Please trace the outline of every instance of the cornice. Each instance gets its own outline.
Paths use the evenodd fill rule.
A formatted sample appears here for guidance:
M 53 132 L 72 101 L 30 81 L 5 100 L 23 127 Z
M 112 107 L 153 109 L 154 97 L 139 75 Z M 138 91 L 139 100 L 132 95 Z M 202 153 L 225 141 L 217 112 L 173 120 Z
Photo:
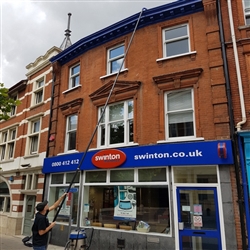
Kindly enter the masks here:
M 89 50 L 120 37 L 132 32 L 134 29 L 140 15 L 140 13 L 131 16 L 88 36 L 83 38 L 49 60 L 53 63 L 57 61 L 62 65 L 68 62 L 84 53 Z M 138 25 L 138 29 L 157 23 L 183 16 L 192 14 L 204 10 L 202 0 L 181 0 L 150 9 L 143 12 Z

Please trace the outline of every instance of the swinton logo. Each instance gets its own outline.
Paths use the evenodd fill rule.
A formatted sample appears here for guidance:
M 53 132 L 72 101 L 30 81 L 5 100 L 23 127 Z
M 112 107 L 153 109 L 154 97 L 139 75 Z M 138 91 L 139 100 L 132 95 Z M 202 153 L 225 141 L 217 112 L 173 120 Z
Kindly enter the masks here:
M 106 169 L 113 168 L 117 167 L 121 165 L 125 162 L 126 158 L 126 154 L 122 151 L 115 149 L 106 149 L 108 150 L 104 150 L 100 151 L 93 155 L 92 160 L 92 164 L 99 168 Z

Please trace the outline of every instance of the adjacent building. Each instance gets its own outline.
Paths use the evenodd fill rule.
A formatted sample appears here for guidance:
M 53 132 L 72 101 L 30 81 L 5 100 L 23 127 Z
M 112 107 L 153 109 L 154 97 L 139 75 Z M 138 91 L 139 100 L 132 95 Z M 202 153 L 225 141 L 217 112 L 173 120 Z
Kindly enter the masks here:
M 246 0 L 230 1 L 222 1 L 222 17 L 224 29 L 224 41 L 227 61 L 228 77 L 228 82 L 230 83 L 231 97 L 229 100 L 233 108 L 231 112 L 234 119 L 235 132 L 234 137 L 235 142 L 238 143 L 238 153 L 241 167 L 239 173 L 242 177 L 242 185 L 238 188 L 242 190 L 242 196 L 239 196 L 239 204 L 243 203 L 246 216 L 246 232 L 243 231 L 243 237 L 247 238 L 250 232 L 249 194 L 250 172 L 250 123 L 249 119 L 250 117 L 249 112 L 250 108 L 249 75 L 250 66 L 249 62 L 250 48 L 250 2 Z M 248 249 L 250 247 L 248 243 Z
M 51 63 L 49 59 L 59 53 L 62 50 L 56 47 L 52 47 L 46 54 L 37 58 L 34 62 L 27 65 L 27 79 L 19 82 L 9 89 L 10 96 L 21 101 L 21 104 L 11 110 L 10 119 L 6 121 L 1 121 L 0 126 L 0 166 L 1 170 L 0 177 L 0 184 L 1 188 L 0 195 L 0 218 L 2 231 L 11 234 L 21 234 L 30 235 L 32 223 L 31 219 L 34 217 L 35 207 L 36 202 L 41 201 L 43 196 L 44 180 L 44 174 L 42 173 L 43 161 L 46 156 L 50 115 L 52 75 L 52 70 Z

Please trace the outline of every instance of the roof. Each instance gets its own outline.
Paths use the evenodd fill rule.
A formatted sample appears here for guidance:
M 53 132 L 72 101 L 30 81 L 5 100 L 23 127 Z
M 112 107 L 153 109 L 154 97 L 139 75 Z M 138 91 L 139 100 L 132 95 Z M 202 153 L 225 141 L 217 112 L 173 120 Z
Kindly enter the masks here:
M 126 34 L 133 32 L 135 26 L 137 22 L 141 12 L 120 21 L 97 32 L 83 38 L 78 41 L 57 55 L 50 59 L 51 63 L 58 61 L 62 65 L 79 56 L 87 51 Z M 203 7 L 202 0 L 179 0 L 174 2 L 149 9 L 144 9 L 138 25 L 138 29 L 160 22 L 191 14 L 201 11 L 203 11 Z

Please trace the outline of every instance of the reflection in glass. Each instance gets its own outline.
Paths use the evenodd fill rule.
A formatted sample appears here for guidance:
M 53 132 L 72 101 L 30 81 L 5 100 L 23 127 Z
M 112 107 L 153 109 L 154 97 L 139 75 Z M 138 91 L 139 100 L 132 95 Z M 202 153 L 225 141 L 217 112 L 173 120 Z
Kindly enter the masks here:
M 180 190 L 180 201 L 181 213 L 181 217 L 180 221 L 184 223 L 184 229 L 190 229 L 203 230 L 212 229 L 216 230 L 217 228 L 216 214 L 216 210 L 214 198 L 214 190 Z M 200 216 L 201 222 L 199 225 L 194 222 L 195 216 Z
M 218 243 L 218 239 L 216 238 L 197 237 L 187 236 L 183 236 L 182 239 L 182 249 L 185 250 L 192 250 L 196 249 L 203 250 L 218 250 L 219 248 Z
M 217 170 L 216 166 L 205 166 L 199 167 L 201 166 L 190 167 L 184 166 L 186 167 L 175 167 L 173 168 L 174 172 L 174 179 L 175 183 L 218 183 L 217 174 Z M 188 156 L 192 156 L 194 152 L 188 152 L 191 154 Z

